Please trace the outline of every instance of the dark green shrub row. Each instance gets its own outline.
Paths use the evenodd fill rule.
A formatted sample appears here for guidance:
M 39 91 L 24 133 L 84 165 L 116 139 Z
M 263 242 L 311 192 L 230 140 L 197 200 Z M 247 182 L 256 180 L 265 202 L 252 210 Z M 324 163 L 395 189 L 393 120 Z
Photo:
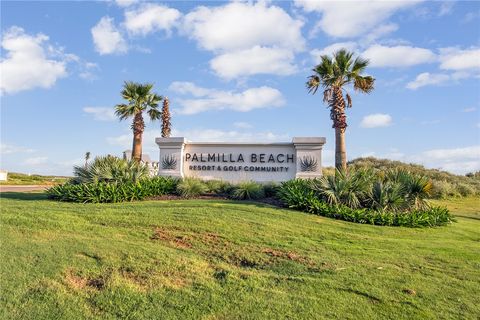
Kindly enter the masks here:
M 155 177 L 150 179 L 143 179 L 136 182 L 110 183 L 106 182 L 88 183 L 77 184 L 69 183 L 55 186 L 47 190 L 47 195 L 52 199 L 63 201 L 85 203 L 111 203 L 129 201 L 142 200 L 148 197 L 175 193 L 178 182 L 176 179 L 165 177 Z
M 366 208 L 351 208 L 344 205 L 331 205 L 321 200 L 314 189 L 314 181 L 308 180 L 292 180 L 282 184 L 278 193 L 278 197 L 287 207 L 298 210 L 331 218 L 358 223 L 388 226 L 423 227 L 429 227 L 445 225 L 455 220 L 454 218 L 446 208 L 436 207 L 431 207 L 409 211 L 379 211 Z

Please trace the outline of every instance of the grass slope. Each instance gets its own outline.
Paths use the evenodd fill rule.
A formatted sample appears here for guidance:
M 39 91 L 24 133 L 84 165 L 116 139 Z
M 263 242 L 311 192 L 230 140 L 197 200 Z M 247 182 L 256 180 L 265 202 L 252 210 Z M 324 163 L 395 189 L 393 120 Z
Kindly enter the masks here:
M 478 203 L 478 199 L 466 204 L 456 200 L 458 222 L 451 226 L 431 229 L 418 229 L 359 225 L 253 203 L 218 201 L 154 201 L 114 204 L 76 204 L 51 202 L 42 194 L 3 193 L 1 201 L 1 286 L 0 319 L 331 319 L 478 319 L 480 313 L 478 302 L 480 271 L 480 223 L 477 204 L 475 211 L 469 207 Z
M 70 177 L 56 176 L 46 176 L 34 174 L 30 175 L 21 173 L 8 172 L 8 181 L 1 181 L 0 184 L 3 185 L 53 185 L 63 183 L 67 181 Z

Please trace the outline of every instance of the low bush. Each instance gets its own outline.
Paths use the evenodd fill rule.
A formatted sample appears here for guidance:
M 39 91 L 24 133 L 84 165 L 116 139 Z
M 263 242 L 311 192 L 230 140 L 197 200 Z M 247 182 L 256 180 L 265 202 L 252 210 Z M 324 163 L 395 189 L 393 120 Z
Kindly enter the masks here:
M 424 207 L 407 211 L 393 210 L 375 210 L 371 208 L 352 208 L 342 204 L 330 204 L 322 199 L 322 194 L 315 188 L 318 188 L 318 181 L 304 180 L 292 180 L 282 184 L 278 192 L 278 196 L 285 206 L 294 209 L 331 218 L 343 220 L 351 222 L 388 226 L 423 227 L 431 227 L 445 225 L 455 220 L 446 208 L 436 207 Z
M 151 179 L 145 179 L 135 182 L 122 182 L 124 183 L 110 182 L 82 183 L 81 184 L 67 183 L 55 186 L 47 190 L 48 197 L 59 201 L 63 201 L 85 203 L 111 203 L 127 201 L 143 200 L 148 197 L 159 196 L 172 193 L 175 191 L 178 180 L 167 177 L 156 177 Z
M 208 192 L 211 193 L 219 195 L 228 195 L 231 191 L 233 189 L 233 185 L 231 183 L 221 180 L 210 180 L 205 182 L 206 185 L 208 189 Z
M 198 196 L 208 192 L 208 188 L 204 181 L 194 178 L 185 178 L 179 182 L 176 189 L 178 194 L 183 197 L 185 198 L 189 198 Z
M 278 192 L 280 188 L 280 184 L 279 183 L 271 182 L 263 185 L 265 196 L 266 197 L 276 197 L 277 193 Z
M 251 181 L 244 181 L 234 186 L 231 192 L 231 198 L 239 200 L 251 200 L 263 198 L 265 197 L 264 189 L 262 185 L 258 183 Z

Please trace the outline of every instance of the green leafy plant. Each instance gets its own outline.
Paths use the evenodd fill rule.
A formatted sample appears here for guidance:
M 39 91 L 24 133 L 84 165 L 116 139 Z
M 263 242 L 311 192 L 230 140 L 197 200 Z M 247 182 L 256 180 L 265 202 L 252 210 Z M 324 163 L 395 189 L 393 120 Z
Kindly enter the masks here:
M 318 166 L 318 160 L 311 156 L 305 156 L 300 159 L 300 167 L 302 172 L 313 172 L 317 170 Z
M 174 155 L 165 155 L 162 159 L 162 169 L 168 170 L 172 170 L 176 169 L 177 165 L 177 161 Z
M 179 182 L 177 186 L 177 193 L 181 196 L 185 198 L 189 198 L 198 196 L 203 194 L 207 192 L 208 188 L 206 184 L 202 181 L 198 179 L 194 178 L 185 178 Z
M 143 200 L 148 197 L 159 196 L 172 193 L 176 190 L 177 180 L 169 177 L 155 177 L 151 179 L 145 179 L 135 182 L 132 181 L 119 183 L 115 182 L 102 182 L 75 184 L 73 183 L 67 183 L 55 186 L 47 190 L 48 197 L 59 201 L 63 201 L 85 203 L 113 203 L 117 202 Z
M 248 200 L 259 199 L 265 197 L 264 189 L 262 185 L 258 183 L 251 181 L 245 181 L 235 185 L 231 193 L 231 197 L 234 199 L 243 200 Z
M 83 166 L 74 166 L 74 177 L 73 181 L 76 183 L 87 183 L 110 182 L 134 182 L 149 177 L 149 171 L 147 166 L 141 163 L 134 161 L 128 161 L 109 155 L 105 156 L 101 156 L 97 157 L 91 162 Z
M 209 193 L 213 193 L 219 195 L 228 195 L 231 191 L 233 189 L 233 185 L 231 183 L 221 180 L 210 180 L 205 182 L 206 185 Z

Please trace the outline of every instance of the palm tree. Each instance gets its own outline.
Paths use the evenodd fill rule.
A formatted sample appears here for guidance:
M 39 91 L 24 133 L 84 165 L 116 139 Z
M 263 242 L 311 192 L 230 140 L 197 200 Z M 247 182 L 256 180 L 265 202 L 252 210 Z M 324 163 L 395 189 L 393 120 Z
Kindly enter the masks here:
M 328 104 L 330 111 L 330 115 L 335 131 L 335 165 L 338 170 L 342 171 L 346 171 L 346 158 L 345 131 L 347 127 L 345 108 L 352 108 L 352 99 L 347 92 L 345 96 L 347 103 L 345 101 L 343 91 L 347 85 L 352 84 L 354 89 L 363 93 L 370 93 L 374 88 L 374 78 L 370 76 L 361 76 L 370 62 L 360 57 L 353 60 L 354 53 L 341 49 L 331 57 L 327 55 L 321 56 L 321 63 L 316 66 L 313 70 L 314 74 L 309 77 L 306 85 L 309 93 L 315 94 L 320 86 L 324 89 L 323 94 L 323 101 Z
M 171 117 L 169 109 L 169 101 L 168 97 L 165 97 L 163 101 L 162 114 L 162 137 L 170 137 L 171 131 Z
M 122 97 L 127 100 L 128 104 L 119 104 L 115 106 L 115 114 L 122 120 L 133 117 L 132 127 L 133 135 L 132 157 L 135 161 L 140 162 L 142 154 L 142 138 L 145 127 L 143 116 L 145 110 L 152 121 L 157 120 L 161 118 L 161 113 L 158 109 L 158 106 L 163 97 L 152 92 L 153 84 L 143 84 L 126 81 L 121 92 Z
M 85 168 L 86 168 L 88 164 L 88 160 L 90 159 L 91 154 L 88 150 L 85 154 Z

